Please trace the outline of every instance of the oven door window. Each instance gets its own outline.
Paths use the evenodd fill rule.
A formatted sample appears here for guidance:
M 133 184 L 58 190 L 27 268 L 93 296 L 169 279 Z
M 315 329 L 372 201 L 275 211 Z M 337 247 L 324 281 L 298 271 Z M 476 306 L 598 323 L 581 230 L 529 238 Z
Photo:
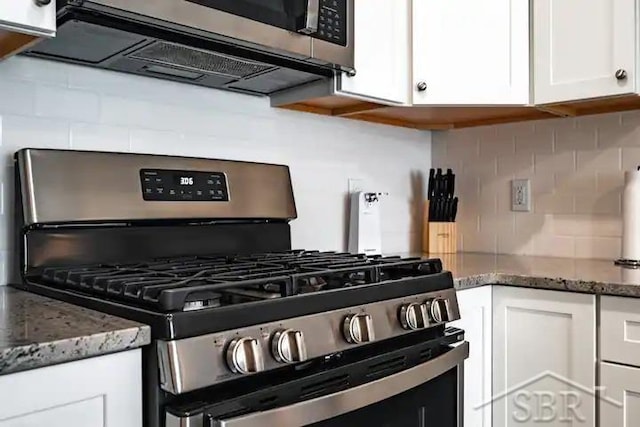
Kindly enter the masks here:
M 306 17 L 308 0 L 188 0 L 211 8 L 219 10 L 266 24 L 289 30 L 295 32 L 304 27 Z
M 170 408 L 167 414 L 167 427 L 193 425 L 199 427 L 250 427 L 267 426 L 290 427 L 336 427 L 353 426 L 400 427 L 458 427 L 461 408 L 461 395 L 462 363 L 468 355 L 469 344 L 464 342 L 455 347 L 429 347 L 428 343 L 416 345 L 381 355 L 327 369 L 232 399 L 181 408 Z

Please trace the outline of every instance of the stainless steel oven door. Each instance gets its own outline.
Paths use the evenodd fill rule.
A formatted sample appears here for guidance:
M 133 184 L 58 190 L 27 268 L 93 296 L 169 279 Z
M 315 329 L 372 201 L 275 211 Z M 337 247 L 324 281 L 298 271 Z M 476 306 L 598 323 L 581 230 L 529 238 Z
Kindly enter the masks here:
M 273 53 L 316 62 L 323 64 L 332 64 L 340 67 L 346 71 L 353 70 L 354 65 L 353 40 L 353 16 L 354 0 L 347 0 L 347 45 L 344 46 L 313 38 L 303 33 L 309 25 L 312 31 L 315 21 L 308 17 L 313 23 L 304 23 L 301 32 L 296 32 L 199 4 L 192 1 L 178 0 L 151 0 L 141 1 L 119 0 L 91 0 L 90 4 L 112 8 L 188 27 L 214 35 L 218 39 L 246 47 L 269 51 Z M 314 10 L 319 0 L 310 0 L 309 3 Z
M 469 353 L 469 342 L 462 342 L 443 354 L 424 363 L 386 377 L 335 393 L 300 402 L 287 406 L 226 419 L 205 420 L 204 414 L 186 418 L 181 418 L 168 414 L 166 427 L 261 427 L 265 426 L 294 427 L 316 426 L 321 427 L 348 425 L 375 425 L 364 421 L 374 419 L 378 422 L 382 414 L 393 417 L 392 425 L 383 423 L 377 425 L 411 426 L 437 425 L 443 427 L 462 427 L 462 401 L 463 363 Z M 338 418 L 352 414 L 360 418 L 347 420 Z M 393 402 L 393 399 L 404 395 L 402 402 Z M 385 405 L 385 402 L 393 404 L 373 409 L 378 405 Z M 362 412 L 374 410 L 370 413 Z

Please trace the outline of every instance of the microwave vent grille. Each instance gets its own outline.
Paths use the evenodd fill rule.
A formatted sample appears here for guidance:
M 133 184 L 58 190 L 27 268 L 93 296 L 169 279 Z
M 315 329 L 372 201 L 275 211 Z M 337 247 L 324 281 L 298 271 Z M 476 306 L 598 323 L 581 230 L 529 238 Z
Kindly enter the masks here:
M 218 74 L 236 78 L 245 78 L 252 75 L 264 72 L 275 67 L 266 64 L 237 58 L 230 56 L 184 46 L 177 44 L 165 42 L 155 42 L 129 55 L 129 57 L 136 59 L 179 68 L 211 74 Z

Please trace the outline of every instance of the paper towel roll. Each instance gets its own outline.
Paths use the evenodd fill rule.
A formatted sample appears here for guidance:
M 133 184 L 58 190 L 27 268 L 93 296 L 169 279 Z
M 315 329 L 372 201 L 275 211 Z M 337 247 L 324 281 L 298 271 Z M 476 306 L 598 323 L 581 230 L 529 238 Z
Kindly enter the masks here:
M 640 171 L 635 171 L 629 171 L 625 172 L 625 186 L 623 194 L 623 225 L 622 248 L 622 260 L 640 261 Z
M 636 268 L 621 268 L 622 278 L 622 284 L 632 284 L 636 285 L 640 283 L 640 269 Z

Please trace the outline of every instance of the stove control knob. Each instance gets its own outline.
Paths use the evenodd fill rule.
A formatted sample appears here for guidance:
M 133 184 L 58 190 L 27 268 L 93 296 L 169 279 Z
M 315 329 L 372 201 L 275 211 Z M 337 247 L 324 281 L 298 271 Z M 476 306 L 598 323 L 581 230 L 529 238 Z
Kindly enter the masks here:
M 229 345 L 226 354 L 227 363 L 230 369 L 235 373 L 244 374 L 248 374 L 260 372 L 264 370 L 264 362 L 260 344 L 258 340 L 244 337 L 246 338 L 235 338 Z
M 346 317 L 343 322 L 343 333 L 346 340 L 350 343 L 357 344 L 370 342 L 375 339 L 372 317 L 367 314 L 364 313 L 360 314 L 354 314 Z
M 448 301 L 440 297 L 435 297 L 437 298 L 429 299 L 426 303 L 426 305 L 430 319 L 436 323 L 440 323 L 445 322 L 449 320 L 448 312 Z
M 400 306 L 399 316 L 400 322 L 403 328 L 407 330 L 418 330 L 426 327 L 428 323 L 428 319 L 427 310 L 425 304 L 411 303 Z
M 307 359 L 307 355 L 303 332 L 288 329 L 277 331 L 274 335 L 271 344 L 273 355 L 278 362 L 285 363 L 291 363 L 302 362 Z

